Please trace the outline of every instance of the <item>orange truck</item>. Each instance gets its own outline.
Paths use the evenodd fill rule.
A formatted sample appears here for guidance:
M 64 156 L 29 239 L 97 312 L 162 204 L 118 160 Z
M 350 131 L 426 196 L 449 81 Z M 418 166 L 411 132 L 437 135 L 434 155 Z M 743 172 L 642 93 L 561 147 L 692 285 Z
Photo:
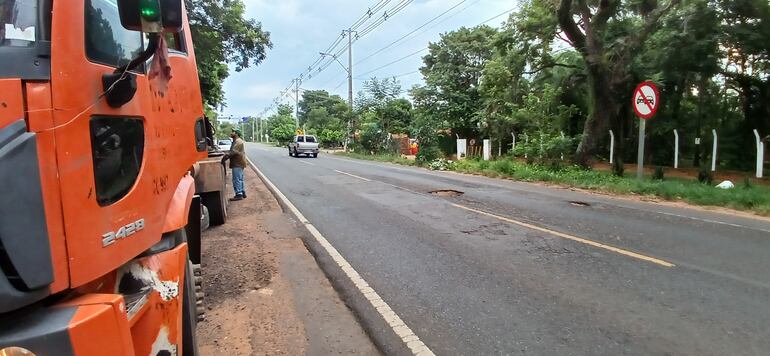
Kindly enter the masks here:
M 200 225 L 226 222 L 225 173 L 213 144 L 212 131 L 204 115 L 194 52 L 183 0 L 0 0 L 0 231 L 0 356 L 35 355 L 196 355 L 195 327 L 202 311 L 200 283 Z

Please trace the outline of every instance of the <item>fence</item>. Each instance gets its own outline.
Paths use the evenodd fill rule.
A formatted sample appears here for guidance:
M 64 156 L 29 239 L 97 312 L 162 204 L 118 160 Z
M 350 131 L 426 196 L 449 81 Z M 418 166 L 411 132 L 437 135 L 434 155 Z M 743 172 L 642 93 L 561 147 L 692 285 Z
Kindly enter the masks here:
M 755 129 L 753 132 L 755 138 L 754 147 L 749 149 L 747 145 L 745 160 L 752 161 L 752 165 L 756 168 L 755 175 L 758 179 L 764 177 L 764 168 L 767 163 L 766 158 L 770 157 L 766 143 L 770 140 L 770 136 L 762 138 L 759 132 Z M 720 147 L 719 142 L 720 138 L 718 133 L 715 129 L 711 131 L 711 143 L 708 151 L 703 153 L 710 153 L 710 162 L 707 163 L 713 173 L 718 169 L 718 160 Z M 458 153 L 461 145 L 466 147 L 465 152 L 465 157 L 471 158 L 484 157 L 484 146 L 476 144 L 476 139 L 467 140 L 458 138 Z M 675 169 L 679 169 L 682 157 L 681 152 L 681 139 L 687 135 L 682 133 L 678 130 L 674 129 L 671 138 L 674 148 L 672 160 L 672 165 Z M 609 130 L 609 160 L 610 164 L 614 163 L 616 151 L 616 136 L 612 130 Z M 511 133 L 511 142 L 508 146 L 513 150 L 517 146 L 517 141 L 520 143 L 529 143 L 529 136 L 525 133 L 518 134 L 518 141 L 516 133 Z M 496 141 L 498 148 L 497 157 L 502 156 L 503 152 L 502 147 L 502 141 Z M 699 151 L 702 138 L 694 138 L 695 144 Z M 485 140 L 487 145 L 491 145 L 489 140 Z M 465 158 L 460 155 L 458 159 Z M 491 149 L 488 155 L 491 156 Z

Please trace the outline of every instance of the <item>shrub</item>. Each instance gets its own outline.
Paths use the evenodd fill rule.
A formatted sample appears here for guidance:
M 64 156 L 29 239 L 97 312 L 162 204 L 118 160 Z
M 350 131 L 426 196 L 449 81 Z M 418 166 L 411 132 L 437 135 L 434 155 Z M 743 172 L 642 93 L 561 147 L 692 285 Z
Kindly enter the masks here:
M 437 146 L 433 145 L 427 146 L 421 146 L 416 156 L 416 160 L 424 163 L 431 162 L 439 158 L 443 158 L 443 153 Z
M 428 168 L 432 170 L 437 170 L 441 171 L 452 170 L 454 167 L 454 162 L 450 160 L 447 160 L 443 158 L 439 158 L 432 161 L 428 164 Z

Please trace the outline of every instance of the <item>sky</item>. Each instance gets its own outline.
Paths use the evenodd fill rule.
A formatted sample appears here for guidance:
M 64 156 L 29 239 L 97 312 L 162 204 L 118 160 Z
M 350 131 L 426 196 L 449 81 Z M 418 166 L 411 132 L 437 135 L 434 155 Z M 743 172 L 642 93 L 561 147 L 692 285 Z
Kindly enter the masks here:
M 263 29 L 270 32 L 273 48 L 268 51 L 266 60 L 258 66 L 237 72 L 233 69 L 224 84 L 227 105 L 220 115 L 234 117 L 257 116 L 272 103 L 273 99 L 318 58 L 320 52 L 326 50 L 337 38 L 343 29 L 349 27 L 366 13 L 368 8 L 379 1 L 373 0 L 245 0 L 246 16 L 262 23 Z M 363 82 L 372 77 L 382 78 L 396 76 L 405 90 L 423 82 L 418 70 L 422 64 L 421 58 L 428 50 L 417 52 L 427 47 L 429 42 L 437 42 L 441 34 L 464 26 L 472 27 L 514 8 L 516 0 L 414 0 L 409 5 L 353 44 L 354 80 L 354 94 L 359 91 Z M 307 90 L 326 90 L 347 100 L 347 73 L 340 64 L 333 63 L 328 68 L 309 79 L 304 80 L 300 88 Z M 391 47 L 369 58 L 365 58 L 453 7 L 452 10 Z M 498 26 L 509 17 L 507 13 L 488 22 L 489 26 Z M 384 11 L 392 8 L 400 0 L 393 0 L 385 6 Z M 398 62 L 373 72 L 366 73 L 402 58 Z M 347 66 L 347 50 L 339 60 Z M 382 11 L 368 21 L 375 21 Z

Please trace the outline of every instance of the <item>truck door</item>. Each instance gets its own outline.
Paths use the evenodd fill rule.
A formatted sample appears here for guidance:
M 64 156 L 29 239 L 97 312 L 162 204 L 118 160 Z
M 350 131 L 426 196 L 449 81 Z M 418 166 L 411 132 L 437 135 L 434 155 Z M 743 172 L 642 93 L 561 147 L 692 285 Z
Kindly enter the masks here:
M 169 97 L 154 89 L 147 78 L 145 65 L 135 70 L 137 91 L 131 101 L 119 108 L 110 108 L 103 96 L 102 76 L 112 72 L 143 51 L 145 41 L 142 33 L 125 30 L 120 23 L 116 0 L 78 0 L 74 1 L 55 1 L 52 40 L 52 100 L 55 111 L 55 133 L 67 244 L 70 260 L 71 282 L 73 287 L 90 281 L 118 267 L 159 241 L 168 204 L 179 180 L 190 166 L 190 156 L 181 154 L 179 141 L 189 133 L 189 148 L 195 145 L 193 134 L 195 119 L 183 122 Z

